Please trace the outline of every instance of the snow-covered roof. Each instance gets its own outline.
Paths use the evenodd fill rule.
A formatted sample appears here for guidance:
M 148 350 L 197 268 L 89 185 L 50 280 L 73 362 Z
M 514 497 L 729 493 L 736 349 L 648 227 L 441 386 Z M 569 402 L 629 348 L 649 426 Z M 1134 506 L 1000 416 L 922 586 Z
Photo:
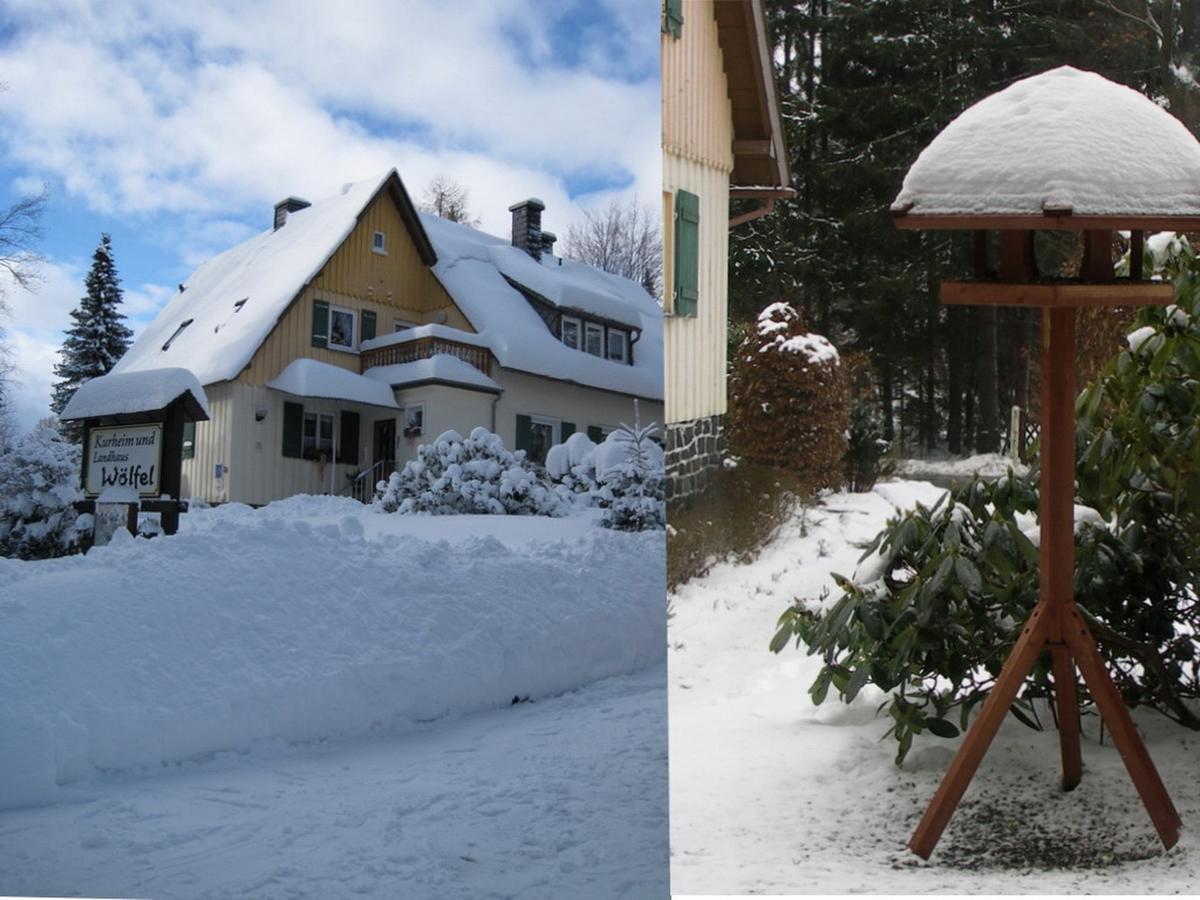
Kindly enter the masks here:
M 1041 215 L 1048 210 L 1070 210 L 1075 216 L 1200 216 L 1200 144 L 1179 120 L 1138 92 L 1090 72 L 1064 66 L 1019 81 L 971 106 L 950 123 L 924 150 L 908 172 L 892 209 L 914 215 Z
M 437 324 L 427 324 L 403 329 L 361 342 L 361 350 L 368 350 L 403 343 L 425 338 L 439 338 L 478 347 L 487 348 L 489 343 L 478 334 L 449 326 Z
M 360 375 L 341 367 L 308 358 L 299 358 L 294 360 L 274 379 L 266 383 L 267 387 L 301 397 L 336 399 L 396 409 L 397 405 L 390 387 L 380 381 Z
M 431 324 L 364 342 L 364 349 L 423 336 L 439 336 L 488 348 L 503 367 L 648 398 L 663 398 L 663 332 L 661 307 L 639 284 L 572 260 L 546 255 L 540 263 L 506 240 L 427 214 L 413 215 L 410 231 L 426 249 L 432 270 L 477 334 Z M 242 371 L 298 293 L 309 283 L 352 231 L 366 205 L 397 174 L 392 170 L 379 177 L 344 186 L 341 193 L 289 214 L 283 227 L 262 233 L 202 264 L 135 342 L 113 371 L 124 372 L 172 365 L 189 368 L 203 385 L 234 378 Z M 605 359 L 563 345 L 509 278 L 557 306 L 625 325 L 641 333 L 632 350 L 633 366 Z
M 438 255 L 432 271 L 503 367 L 654 399 L 663 398 L 663 337 L 662 310 L 654 299 L 637 283 L 569 259 L 545 255 L 540 263 L 506 240 L 423 213 L 420 219 Z M 639 329 L 642 335 L 633 349 L 634 365 L 606 360 L 564 345 L 547 327 L 539 315 L 505 276 L 561 307 L 575 309 Z
M 436 354 L 431 357 L 404 363 L 372 367 L 366 370 L 362 375 L 394 388 L 400 388 L 408 385 L 433 381 L 472 387 L 499 393 L 503 390 L 500 385 L 470 363 L 448 354 Z
M 161 410 L 183 395 L 190 393 L 206 419 L 210 414 L 206 394 L 198 379 L 191 371 L 181 368 L 169 367 L 120 373 L 115 372 L 92 379 L 79 387 L 62 411 L 60 418 L 70 420 L 120 415 Z
M 354 228 L 365 206 L 395 173 L 393 169 L 378 178 L 346 185 L 339 193 L 288 215 L 286 223 L 277 230 L 268 230 L 206 261 L 184 282 L 184 289 L 170 300 L 114 368 L 117 373 L 173 365 L 189 368 L 203 385 L 234 378 L 246 366 L 293 299 L 320 270 Z

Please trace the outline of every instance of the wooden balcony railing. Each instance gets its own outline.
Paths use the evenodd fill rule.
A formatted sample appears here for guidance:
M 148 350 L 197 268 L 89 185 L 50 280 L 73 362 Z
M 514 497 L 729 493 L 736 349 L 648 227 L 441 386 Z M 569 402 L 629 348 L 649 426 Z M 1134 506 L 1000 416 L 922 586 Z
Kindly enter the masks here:
M 474 346 L 438 337 L 425 337 L 399 343 L 362 351 L 360 355 L 362 372 L 373 367 L 407 363 L 429 358 L 439 354 L 446 354 L 463 360 L 487 375 L 490 375 L 491 354 L 487 348 Z

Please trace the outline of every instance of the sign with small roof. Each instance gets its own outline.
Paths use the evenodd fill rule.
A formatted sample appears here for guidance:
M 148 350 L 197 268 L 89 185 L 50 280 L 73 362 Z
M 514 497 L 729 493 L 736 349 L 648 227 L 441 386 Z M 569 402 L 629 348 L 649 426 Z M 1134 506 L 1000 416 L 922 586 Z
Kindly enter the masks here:
M 1080 673 L 1165 847 L 1179 840 L 1180 819 L 1074 601 L 1075 312 L 1080 306 L 1168 304 L 1174 293 L 1169 282 L 1143 280 L 1143 246 L 1146 231 L 1200 230 L 1200 145 L 1183 124 L 1143 95 L 1091 72 L 1062 67 L 1017 82 L 971 106 L 941 132 L 915 160 L 891 209 L 897 227 L 909 229 L 962 229 L 974 232 L 974 279 L 941 284 L 942 303 L 1035 307 L 1042 310 L 1041 392 L 1040 569 L 1039 600 L 908 845 L 919 856 L 929 857 L 1031 668 L 1044 650 L 1050 653 L 1060 734 L 1064 790 L 1078 786 L 1082 773 L 1075 671 Z M 1083 255 L 1077 278 L 1046 277 L 1037 270 L 1033 234 L 1039 230 L 1081 231 Z M 1113 233 L 1119 230 L 1130 232 L 1130 277 L 1116 277 L 1112 257 Z
M 137 533 L 137 512 L 158 514 L 163 532 L 171 535 L 177 530 L 179 513 L 188 507 L 180 498 L 184 424 L 210 419 L 206 394 L 193 373 L 183 368 L 165 368 L 108 374 L 88 381 L 78 389 L 61 413 L 62 420 L 84 422 L 81 478 L 87 499 L 77 504 L 78 510 L 95 515 L 94 543 L 105 543 L 123 516 L 131 533 Z

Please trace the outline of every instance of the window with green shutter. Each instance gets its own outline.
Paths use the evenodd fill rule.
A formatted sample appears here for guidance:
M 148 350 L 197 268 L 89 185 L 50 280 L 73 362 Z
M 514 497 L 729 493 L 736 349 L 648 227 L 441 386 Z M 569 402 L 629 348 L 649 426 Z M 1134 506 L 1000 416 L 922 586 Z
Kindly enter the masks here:
M 673 308 L 675 314 L 682 316 L 696 316 L 698 303 L 699 259 L 699 196 L 679 189 L 676 194 L 675 227 L 674 234 L 675 270 Z
M 303 405 L 296 403 L 284 402 L 282 452 L 283 457 L 302 458 L 303 432 Z
M 361 341 L 365 341 L 373 339 L 376 335 L 377 319 L 375 312 L 368 310 L 363 310 L 361 314 Z
M 182 451 L 181 455 L 182 459 L 192 459 L 195 455 L 195 422 L 184 422 L 183 428 L 182 445 Z
M 587 426 L 587 434 L 590 440 L 597 444 L 603 442 L 604 438 L 602 430 L 600 426 Z
M 336 462 L 344 464 L 357 465 L 359 458 L 359 439 L 360 417 L 357 412 L 343 410 L 340 414 L 339 444 Z
M 532 420 L 531 416 L 518 414 L 516 417 L 516 432 L 515 449 L 529 452 L 532 448 Z
M 563 420 L 560 424 L 560 442 L 566 443 L 565 442 L 576 430 L 576 424 L 569 422 Z
M 683 21 L 683 0 L 664 0 L 663 19 L 663 31 L 676 38 L 680 38 Z
M 321 300 L 313 300 L 313 323 L 312 346 L 323 348 L 328 346 L 329 322 L 329 303 Z

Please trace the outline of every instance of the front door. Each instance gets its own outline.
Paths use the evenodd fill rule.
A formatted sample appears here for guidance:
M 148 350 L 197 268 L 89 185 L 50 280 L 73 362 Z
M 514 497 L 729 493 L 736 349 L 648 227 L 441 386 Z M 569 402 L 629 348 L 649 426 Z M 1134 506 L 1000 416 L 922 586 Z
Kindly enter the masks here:
M 395 468 L 396 426 L 396 420 L 392 418 L 375 420 L 373 431 L 373 460 L 375 464 L 383 463 L 378 476 L 382 479 L 386 479 Z

